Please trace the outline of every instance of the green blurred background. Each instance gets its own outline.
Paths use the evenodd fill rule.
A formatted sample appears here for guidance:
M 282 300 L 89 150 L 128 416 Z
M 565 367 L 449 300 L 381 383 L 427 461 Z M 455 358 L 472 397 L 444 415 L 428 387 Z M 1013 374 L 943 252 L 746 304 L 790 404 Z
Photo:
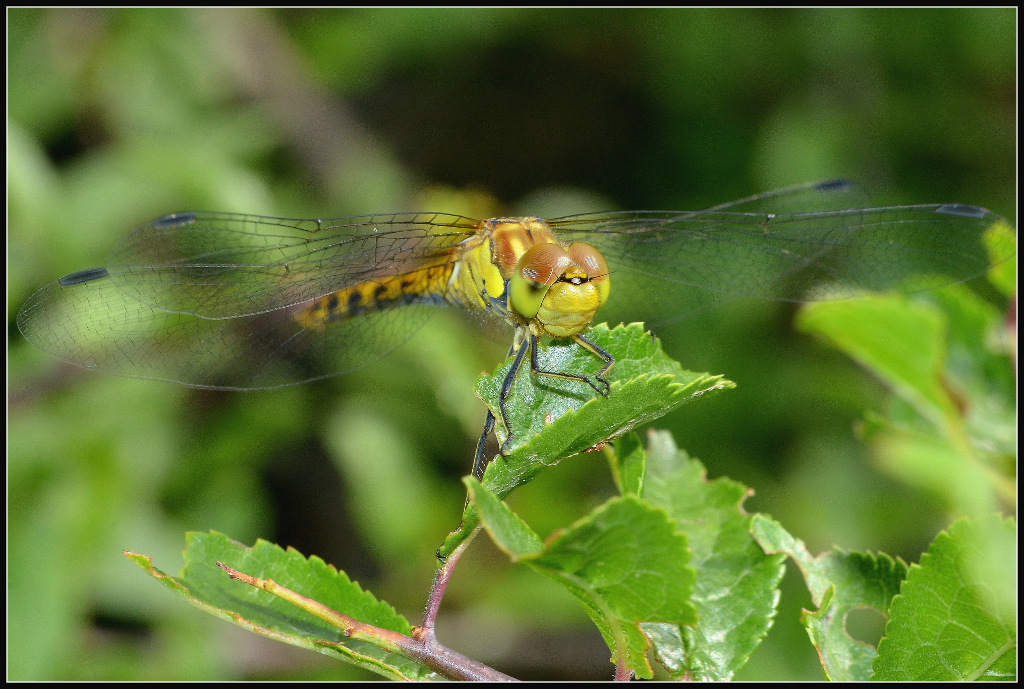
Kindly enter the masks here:
M 509 344 L 456 313 L 442 311 L 408 345 L 357 373 L 275 392 L 224 393 L 97 375 L 60 363 L 24 342 L 13 317 L 31 292 L 64 273 L 101 264 L 116 239 L 148 219 L 177 210 L 216 210 L 308 217 L 404 210 L 438 210 L 483 217 L 504 214 L 557 215 L 607 209 L 695 209 L 799 182 L 845 176 L 865 184 L 879 204 L 963 201 L 1016 218 L 1016 10 L 8 10 L 8 537 L 8 677 L 12 679 L 174 679 L 367 678 L 362 671 L 252 635 L 186 605 L 121 557 L 122 548 L 149 554 L 165 572 L 180 569 L 183 531 L 217 529 L 246 544 L 260 537 L 325 558 L 417 623 L 433 571 L 435 548 L 457 521 L 464 497 L 458 477 L 467 472 L 485 409 L 471 391 L 477 373 L 495 368 Z M 660 423 L 715 476 L 731 476 L 756 490 L 746 509 L 769 512 L 816 552 L 832 546 L 881 550 L 914 561 L 953 516 L 943 498 L 913 491 L 875 469 L 852 430 L 863 410 L 885 408 L 886 392 L 853 364 L 788 327 L 794 309 L 778 304 L 754 310 L 732 308 L 657 330 L 670 353 L 689 369 L 725 374 L 738 389 L 684 408 Z M 508 562 L 482 537 L 461 561 L 439 619 L 439 638 L 454 648 L 521 678 L 608 679 L 608 651 L 576 602 L 558 586 Z M 572 522 L 614 490 L 600 456 L 590 454 L 561 464 L 512 496 L 512 505 L 542 534 Z M 764 679 L 820 679 L 823 674 L 797 618 L 809 601 L 791 566 L 776 625 L 741 676 Z

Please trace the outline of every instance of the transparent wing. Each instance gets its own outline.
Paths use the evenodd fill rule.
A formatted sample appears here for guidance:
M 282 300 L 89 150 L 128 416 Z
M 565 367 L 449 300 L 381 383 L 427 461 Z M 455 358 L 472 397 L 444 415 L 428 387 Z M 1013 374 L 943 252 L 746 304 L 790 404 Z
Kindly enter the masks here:
M 997 245 L 984 239 L 996 225 L 1007 226 L 999 216 L 980 208 L 955 204 L 843 209 L 849 201 L 860 196 L 855 187 L 842 182 L 829 182 L 778 191 L 698 212 L 635 212 L 587 214 L 549 221 L 560 240 L 590 242 L 602 252 L 610 265 L 613 307 L 617 293 L 643 294 L 644 300 L 630 299 L 630 304 L 651 305 L 663 318 L 668 313 L 689 314 L 731 298 L 742 297 L 792 301 L 820 300 L 848 296 L 855 290 L 923 290 L 973 278 L 1012 255 L 1016 248 L 1012 231 Z
M 18 326 L 29 340 L 47 352 L 81 366 L 117 375 L 170 381 L 197 387 L 221 389 L 252 389 L 280 387 L 355 369 L 377 360 L 414 333 L 434 310 L 418 304 L 379 312 L 317 328 L 303 328 L 293 316 L 293 307 L 235 318 L 213 319 L 159 310 L 126 296 L 110 279 L 103 277 L 71 286 L 53 282 L 34 294 L 18 314 Z
M 113 283 L 129 297 L 159 309 L 198 315 L 205 318 L 234 318 L 302 303 L 371 279 L 386 277 L 452 261 L 452 248 L 477 232 L 481 221 L 446 214 L 412 213 L 316 220 L 277 218 L 236 214 L 192 212 L 169 215 L 152 221 L 126 236 L 113 249 L 106 267 Z
M 717 205 L 705 210 L 712 211 L 727 211 L 749 213 L 768 213 L 781 214 L 853 209 L 867 207 L 869 199 L 864 189 L 850 181 L 841 179 L 835 179 L 824 181 L 807 183 L 772 191 L 765 192 L 738 200 Z
M 313 300 L 370 279 L 382 285 L 412 271 L 459 260 L 458 243 L 475 234 L 479 221 L 439 214 L 408 214 L 321 220 L 298 220 L 212 213 L 188 213 L 159 218 L 130 234 L 113 249 L 110 267 L 80 271 L 49 284 L 33 295 L 18 314 L 18 326 L 29 341 L 47 352 L 81 366 L 120 375 L 167 380 L 198 387 L 233 389 L 273 388 L 352 370 L 378 359 L 413 334 L 431 314 L 431 307 L 413 303 L 307 328 L 296 316 Z
M 477 234 L 484 222 L 445 214 L 402 214 L 318 220 L 289 219 L 216 213 L 182 213 L 159 218 L 131 233 L 113 249 L 108 267 L 76 272 L 44 287 L 18 313 L 18 326 L 29 340 L 51 354 L 83 366 L 122 375 L 169 380 L 194 386 L 239 389 L 275 387 L 351 370 L 379 358 L 410 336 L 432 311 L 414 298 L 393 309 L 361 310 L 360 315 L 308 327 L 295 316 L 316 299 L 369 280 L 382 287 L 408 273 L 461 260 L 460 243 Z M 984 209 L 954 204 L 881 208 L 862 208 L 863 194 L 848 182 L 832 181 L 781 190 L 695 212 L 641 212 L 588 214 L 548 221 L 561 241 L 588 241 L 604 253 L 612 273 L 611 316 L 629 320 L 682 317 L 739 296 L 798 301 L 845 296 L 852 289 L 925 289 L 975 277 L 1015 253 L 1015 234 L 1001 219 Z

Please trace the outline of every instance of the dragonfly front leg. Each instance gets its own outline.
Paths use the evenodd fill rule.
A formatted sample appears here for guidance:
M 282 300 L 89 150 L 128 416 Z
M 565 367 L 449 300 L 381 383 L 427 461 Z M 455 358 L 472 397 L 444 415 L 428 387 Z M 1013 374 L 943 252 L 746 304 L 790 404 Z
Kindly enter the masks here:
M 606 364 L 592 377 L 575 374 L 544 370 L 540 368 L 537 356 L 537 337 L 531 336 L 532 351 L 531 358 L 531 370 L 536 374 L 585 382 L 601 395 L 607 397 L 610 392 L 610 383 L 603 377 L 615 362 L 614 357 L 605 350 L 581 335 L 575 335 L 572 339 L 586 349 L 602 359 Z
M 581 335 L 577 335 L 572 338 L 580 345 L 600 358 L 605 362 L 603 367 L 591 377 L 576 374 L 545 370 L 540 367 L 538 357 L 539 346 L 537 337 L 531 333 L 523 338 L 517 334 L 517 341 L 509 351 L 509 355 L 515 354 L 512 364 L 503 381 L 499 396 L 499 414 L 507 433 L 505 440 L 501 444 L 499 450 L 502 455 L 507 455 L 514 437 L 514 433 L 508 419 L 505 403 L 510 393 L 516 377 L 529 349 L 531 370 L 534 374 L 585 382 L 601 395 L 606 397 L 610 392 L 610 383 L 603 377 L 615 362 L 614 357 L 602 348 Z M 486 438 L 493 429 L 497 417 L 489 410 L 485 419 L 484 429 L 478 442 L 473 468 L 473 474 L 477 479 L 481 479 L 488 463 L 484 455 Z
M 603 396 L 607 397 L 610 392 L 610 383 L 603 377 L 615 363 L 614 357 L 608 352 L 582 335 L 578 334 L 572 337 L 577 343 L 603 360 L 606 364 L 594 375 L 594 379 L 601 384 L 602 388 L 600 388 L 588 378 L 585 379 L 587 383 Z
M 531 333 L 518 347 L 514 361 L 503 383 L 499 399 L 499 410 L 508 434 L 500 449 L 503 455 L 508 453 L 513 434 L 505 409 L 504 403 L 510 392 L 517 373 L 522 364 L 527 348 L 530 352 L 531 373 L 539 375 L 585 382 L 601 395 L 607 397 L 610 393 L 610 383 L 603 377 L 615 362 L 614 357 L 604 349 L 580 335 L 572 337 L 576 342 L 602 359 L 606 363 L 593 377 L 547 370 L 540 368 L 538 357 L 539 346 L 537 337 Z
M 504 403 L 509 394 L 517 372 L 521 366 L 525 351 L 524 347 L 529 346 L 529 340 L 517 332 L 515 340 L 506 357 L 516 356 L 511 367 L 504 380 L 499 395 L 499 410 L 507 435 L 499 450 L 503 455 L 507 453 L 507 446 L 513 435 L 506 413 Z M 472 475 L 479 480 L 482 480 L 483 475 L 490 461 L 485 455 L 486 439 L 494 429 L 495 423 L 495 414 L 489 409 L 486 414 L 484 427 L 477 445 L 473 466 Z
M 472 472 L 472 476 L 478 480 L 482 480 L 483 475 L 490 460 L 485 455 L 485 448 L 487 438 L 494 429 L 495 417 L 492 411 L 488 410 L 486 416 L 483 430 L 478 442 L 475 455 Z
M 499 396 L 499 410 L 502 422 L 506 428 L 507 434 L 505 439 L 500 446 L 501 455 L 507 455 L 513 437 L 513 433 L 505 407 L 505 402 L 511 391 L 512 386 L 528 349 L 536 350 L 536 337 L 530 335 L 512 346 L 515 351 L 515 357 L 510 368 L 503 381 Z M 531 356 L 531 364 L 534 357 Z M 517 336 L 517 340 L 521 339 Z

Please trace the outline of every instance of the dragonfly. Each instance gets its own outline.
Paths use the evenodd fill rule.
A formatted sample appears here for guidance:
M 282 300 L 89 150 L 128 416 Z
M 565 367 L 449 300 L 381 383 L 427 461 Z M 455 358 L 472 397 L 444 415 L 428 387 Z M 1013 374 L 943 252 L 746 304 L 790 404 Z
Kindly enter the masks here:
M 645 314 L 699 310 L 738 297 L 807 302 L 850 295 L 850 290 L 925 290 L 977 277 L 1015 253 L 1015 236 L 1002 218 L 985 209 L 960 203 L 865 208 L 861 190 L 845 180 L 831 180 L 765 193 L 699 211 L 638 211 L 589 213 L 559 218 L 509 217 L 483 220 L 442 213 L 397 213 L 324 219 L 297 219 L 214 212 L 177 212 L 152 220 L 117 242 L 105 266 L 73 272 L 43 287 L 24 304 L 17 317 L 18 327 L 32 345 L 81 367 L 118 375 L 162 380 L 200 388 L 243 390 L 274 388 L 356 370 L 376 360 L 409 338 L 440 305 L 489 315 L 513 327 L 512 365 L 503 382 L 497 413 L 507 432 L 499 450 L 506 453 L 514 435 L 504 405 L 522 365 L 528 361 L 531 374 L 581 380 L 602 396 L 611 392 L 606 376 L 616 359 L 588 339 L 585 332 L 603 307 L 622 293 L 620 310 L 638 321 Z M 590 377 L 542 369 L 536 357 L 542 338 L 570 338 L 598 358 L 601 369 Z M 495 414 L 488 410 L 472 471 L 480 479 L 487 464 L 483 446 L 494 428 Z

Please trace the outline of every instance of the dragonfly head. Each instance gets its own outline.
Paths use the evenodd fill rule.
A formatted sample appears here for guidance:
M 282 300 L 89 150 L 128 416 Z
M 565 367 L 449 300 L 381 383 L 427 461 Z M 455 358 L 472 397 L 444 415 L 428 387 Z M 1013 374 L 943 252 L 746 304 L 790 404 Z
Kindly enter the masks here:
M 555 243 L 537 243 L 521 255 L 509 283 L 509 306 L 516 314 L 537 327 L 541 333 L 556 337 L 569 337 L 582 331 L 592 322 L 597 311 L 606 302 L 610 292 L 609 270 L 599 250 L 588 244 L 577 242 L 567 248 Z

